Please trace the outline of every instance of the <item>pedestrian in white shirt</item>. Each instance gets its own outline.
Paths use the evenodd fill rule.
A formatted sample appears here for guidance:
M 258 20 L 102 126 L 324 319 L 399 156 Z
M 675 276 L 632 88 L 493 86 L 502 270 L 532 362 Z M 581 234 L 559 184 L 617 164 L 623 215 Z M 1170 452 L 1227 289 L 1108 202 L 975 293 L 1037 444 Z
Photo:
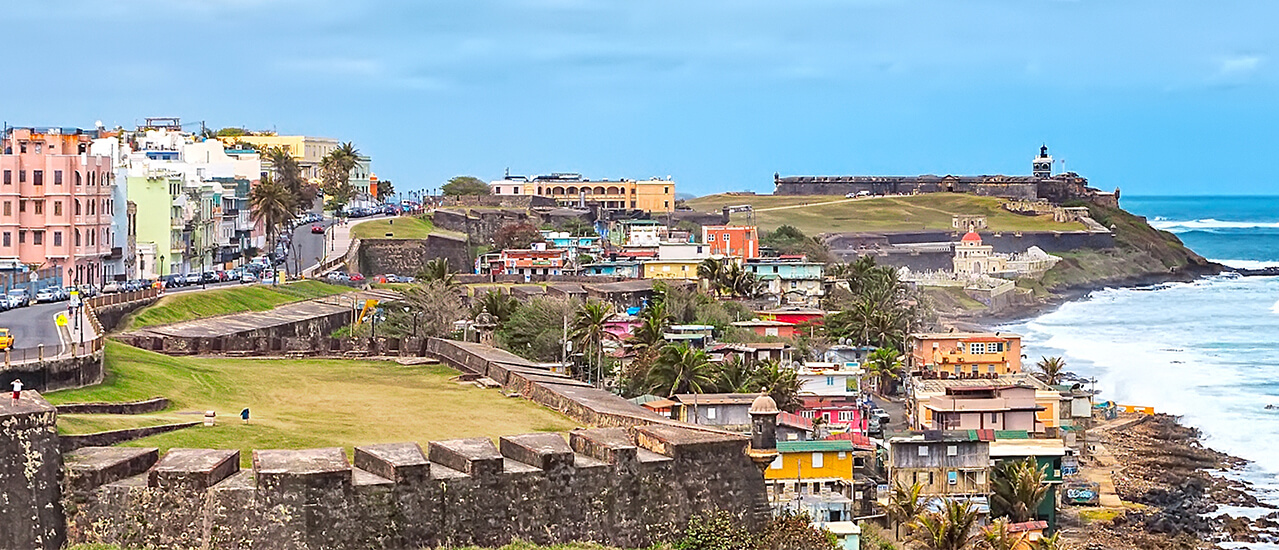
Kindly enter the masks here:
M 12 398 L 15 402 L 21 398 L 21 393 L 23 386 L 23 384 L 20 379 L 16 379 L 11 383 L 12 387 Z

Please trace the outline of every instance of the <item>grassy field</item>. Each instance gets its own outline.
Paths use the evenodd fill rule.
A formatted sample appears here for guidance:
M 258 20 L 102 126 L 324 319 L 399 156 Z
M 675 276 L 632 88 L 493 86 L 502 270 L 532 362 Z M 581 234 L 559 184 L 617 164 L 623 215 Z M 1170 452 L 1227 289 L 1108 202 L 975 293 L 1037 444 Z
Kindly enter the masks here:
M 59 415 L 59 430 L 68 434 L 176 422 L 200 421 L 205 410 L 218 412 L 218 427 L 197 427 L 146 438 L 128 444 L 135 446 L 217 448 L 242 449 L 241 462 L 248 466 L 252 449 L 340 446 L 348 449 L 361 444 L 496 436 L 545 431 L 568 431 L 577 424 L 556 412 L 521 399 L 504 397 L 497 389 L 486 390 L 449 381 L 457 372 L 441 365 L 404 366 L 387 361 L 239 359 L 172 357 L 108 342 L 105 383 L 92 387 L 48 393 L 45 397 L 54 404 L 93 401 L 127 401 L 163 396 L 173 401 L 170 410 L 152 414 L 110 418 L 99 415 Z M 238 412 L 247 406 L 253 414 L 249 425 L 240 422 Z
M 343 293 L 353 291 L 351 287 L 332 285 L 318 281 L 308 280 L 279 285 L 259 284 L 250 286 L 234 287 L 196 292 L 177 293 L 166 296 L 155 304 L 142 310 L 130 318 L 127 328 L 132 329 L 166 324 L 218 315 L 254 311 L 266 311 L 282 304 Z
M 358 223 L 351 228 L 351 233 L 354 238 L 364 239 L 375 238 L 388 238 L 386 234 L 391 233 L 394 239 L 424 239 L 429 235 L 433 233 L 457 236 L 457 233 L 435 228 L 430 218 L 422 217 L 404 216 L 401 217 L 373 220 Z
M 936 193 L 910 196 L 896 196 L 853 199 L 836 196 L 711 195 L 687 201 L 688 206 L 700 211 L 719 211 L 723 206 L 750 205 L 754 208 L 754 222 L 763 230 L 771 231 L 784 224 L 792 225 L 809 235 L 840 232 L 873 231 L 952 230 L 952 216 L 956 214 L 985 215 L 992 231 L 1060 231 L 1085 229 L 1081 223 L 1055 223 L 1050 216 L 1025 216 L 1009 212 L 1000 207 L 1004 199 L 963 194 Z M 734 223 L 750 223 L 752 213 L 736 213 L 731 216 Z

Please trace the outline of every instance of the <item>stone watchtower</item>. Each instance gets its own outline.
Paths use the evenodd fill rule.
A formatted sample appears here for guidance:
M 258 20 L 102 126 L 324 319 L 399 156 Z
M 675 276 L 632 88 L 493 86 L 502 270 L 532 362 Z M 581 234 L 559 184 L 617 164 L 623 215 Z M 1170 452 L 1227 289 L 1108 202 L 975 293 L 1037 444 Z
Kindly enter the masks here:
M 0 550 L 53 550 L 61 548 L 65 539 L 65 522 L 60 497 L 59 479 L 62 467 L 62 459 L 56 427 L 56 409 L 34 391 L 25 391 L 17 401 L 6 394 L 0 397 Z
M 1042 145 L 1038 156 L 1033 160 L 1032 167 L 1032 176 L 1039 178 L 1048 178 L 1052 177 L 1052 169 L 1053 159 L 1048 153 L 1048 149 L 1046 145 Z
M 749 453 L 752 460 L 760 469 L 761 473 L 779 456 L 776 447 L 777 418 L 780 412 L 774 400 L 766 394 L 761 394 L 753 403 L 749 411 L 752 420 L 751 443 Z

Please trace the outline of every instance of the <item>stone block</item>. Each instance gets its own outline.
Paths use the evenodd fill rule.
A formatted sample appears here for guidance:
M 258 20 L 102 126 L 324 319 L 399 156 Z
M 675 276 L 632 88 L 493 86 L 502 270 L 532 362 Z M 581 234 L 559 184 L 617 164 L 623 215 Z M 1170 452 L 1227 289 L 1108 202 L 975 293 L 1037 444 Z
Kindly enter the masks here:
M 624 465 L 634 465 L 637 461 L 638 448 L 633 441 L 629 433 L 624 428 L 601 428 L 599 429 L 581 429 L 570 432 L 570 447 L 576 452 L 617 466 Z
M 415 443 L 394 443 L 390 444 L 371 445 L 356 447 L 354 454 L 354 465 L 361 469 L 393 481 L 398 484 L 402 483 L 415 484 L 424 483 L 430 479 L 430 463 L 419 445 Z
M 561 435 L 553 433 L 536 433 L 502 437 L 499 441 L 501 454 L 506 457 L 535 467 L 548 472 L 573 467 L 575 462 L 575 456 L 573 450 Z
M 311 487 L 330 487 L 336 484 L 349 484 L 351 479 L 351 469 L 342 448 L 322 448 L 301 450 L 254 450 L 253 457 L 254 476 L 259 490 L 268 485 L 291 485 L 296 483 Z
M 74 491 L 88 491 L 100 486 L 144 473 L 156 463 L 159 457 L 158 448 L 90 447 L 85 447 L 64 455 L 65 466 L 68 473 L 68 485 Z
M 149 472 L 148 483 L 149 487 L 172 488 L 180 488 L 192 490 L 205 490 L 239 471 L 240 454 L 238 450 L 191 449 L 176 448 L 167 452 Z
M 504 471 L 503 456 L 488 438 L 472 438 L 466 439 L 430 442 L 429 447 L 429 457 L 430 461 L 464 473 L 476 478 L 487 479 L 494 479 Z
M 685 453 L 713 452 L 732 452 L 738 448 L 743 455 L 750 438 L 734 434 L 706 430 L 686 428 L 674 425 L 648 425 L 633 428 L 637 444 L 651 451 L 674 458 L 679 458 Z

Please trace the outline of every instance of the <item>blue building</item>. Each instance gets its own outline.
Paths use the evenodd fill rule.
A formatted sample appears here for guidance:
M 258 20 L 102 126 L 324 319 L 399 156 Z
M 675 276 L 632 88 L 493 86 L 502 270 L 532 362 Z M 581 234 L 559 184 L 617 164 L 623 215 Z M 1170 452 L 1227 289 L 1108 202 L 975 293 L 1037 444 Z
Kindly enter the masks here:
M 802 256 L 783 256 L 776 258 L 759 258 L 747 260 L 744 267 L 749 272 L 754 274 L 761 280 L 766 282 L 768 293 L 778 297 L 780 304 L 816 306 L 824 294 L 824 264 L 817 262 L 809 262 Z
M 620 260 L 618 261 L 608 261 L 589 264 L 582 266 L 580 274 L 590 276 L 612 276 L 630 278 L 641 278 L 642 262 Z

